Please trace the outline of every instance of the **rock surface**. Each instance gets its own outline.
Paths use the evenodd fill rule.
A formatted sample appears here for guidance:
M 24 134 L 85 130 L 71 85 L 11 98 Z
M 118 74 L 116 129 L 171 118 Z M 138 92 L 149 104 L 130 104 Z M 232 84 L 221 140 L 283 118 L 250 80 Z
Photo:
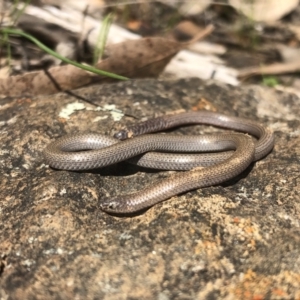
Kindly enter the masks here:
M 63 94 L 36 98 L 0 99 L 0 170 L 1 174 L 0 229 L 0 299 L 223 299 L 300 299 L 300 289 L 300 103 L 298 97 L 259 87 L 234 88 L 190 79 L 177 81 L 141 80 L 86 88 L 73 92 L 100 106 L 104 110 L 95 110 L 94 106 L 78 102 L 74 97 Z M 123 163 L 97 170 L 84 172 L 70 172 L 51 169 L 44 163 L 42 151 L 48 143 L 67 133 L 91 131 L 109 134 L 136 121 L 132 116 L 143 119 L 171 112 L 192 109 L 208 109 L 257 120 L 274 130 L 276 136 L 275 147 L 270 155 L 250 167 L 236 179 L 221 185 L 192 191 L 159 204 L 140 215 L 130 218 L 122 218 L 109 215 L 99 210 L 99 204 L 104 197 L 138 190 L 154 181 L 168 177 L 171 172 L 159 172 L 140 168 Z M 176 130 L 180 134 L 221 131 L 207 126 L 190 126 Z

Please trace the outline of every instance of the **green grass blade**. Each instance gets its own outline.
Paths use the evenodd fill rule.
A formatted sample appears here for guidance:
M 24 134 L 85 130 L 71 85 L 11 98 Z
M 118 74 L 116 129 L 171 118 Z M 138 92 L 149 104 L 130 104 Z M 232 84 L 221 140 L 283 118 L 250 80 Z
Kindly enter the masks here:
M 123 80 L 129 80 L 126 77 L 112 73 L 100 70 L 96 68 L 78 63 L 62 56 L 46 46 L 38 40 L 32 36 L 22 31 L 8 28 L 0 28 L 0 33 L 15 35 L 18 35 L 24 37 L 28 39 L 34 43 L 41 49 L 47 53 L 61 60 L 66 63 L 73 65 L 81 69 L 100 75 L 116 79 Z

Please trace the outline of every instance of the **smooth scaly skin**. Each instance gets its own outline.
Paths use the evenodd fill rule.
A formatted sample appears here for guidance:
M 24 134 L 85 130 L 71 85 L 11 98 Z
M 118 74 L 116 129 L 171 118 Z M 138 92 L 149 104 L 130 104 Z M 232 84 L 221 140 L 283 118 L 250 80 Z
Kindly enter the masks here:
M 215 142 L 222 143 L 224 141 L 225 144 L 231 143 L 231 146 L 236 147 L 236 150 L 231 157 L 220 163 L 206 168 L 197 168 L 190 171 L 182 172 L 172 176 L 162 181 L 153 184 L 138 192 L 127 195 L 121 195 L 102 201 L 100 205 L 101 209 L 107 212 L 121 214 L 128 214 L 136 212 L 152 206 L 171 197 L 184 192 L 199 188 L 218 184 L 228 180 L 238 175 L 246 169 L 253 161 L 255 149 L 254 144 L 249 136 L 238 134 L 226 134 L 222 135 L 215 135 L 206 140 L 213 143 Z
M 131 137 L 153 132 L 160 131 L 179 126 L 191 124 L 202 124 L 211 125 L 250 134 L 258 139 L 256 145 L 254 161 L 255 161 L 260 159 L 267 155 L 272 149 L 274 145 L 274 137 L 272 132 L 257 122 L 243 118 L 235 117 L 209 111 L 200 111 L 196 112 L 187 112 L 179 114 L 167 115 L 160 117 L 147 120 L 147 121 L 135 124 L 124 129 L 115 134 L 115 137 L 122 140 Z M 152 153 L 148 153 L 142 156 L 144 157 L 139 162 L 141 166 L 146 166 L 152 159 Z M 217 155 L 215 159 L 215 162 L 223 161 L 225 157 L 228 158 L 233 153 L 227 153 L 221 157 Z M 167 157 L 162 155 L 161 158 L 155 158 L 155 160 L 164 161 Z M 202 155 L 198 156 L 201 161 L 203 153 Z M 177 156 L 179 161 L 179 159 L 182 154 Z M 191 168 L 186 168 L 187 170 Z
M 105 166 L 128 158 L 137 155 L 127 149 L 143 142 L 139 140 L 135 142 L 127 142 L 115 148 L 101 149 L 115 144 L 120 141 L 100 134 L 76 134 L 63 137 L 48 146 L 45 150 L 46 159 L 51 166 L 56 168 L 70 170 L 80 170 L 97 168 Z M 130 135 L 136 136 L 142 134 L 161 130 L 186 124 L 209 124 L 248 133 L 254 136 L 258 139 L 256 146 L 254 160 L 259 160 L 272 150 L 274 142 L 273 134 L 262 126 L 256 122 L 245 119 L 235 117 L 231 117 L 216 113 L 207 111 L 201 111 L 199 112 L 190 112 L 174 115 L 170 115 L 148 120 L 145 122 L 139 123 L 119 132 L 115 135 L 120 139 L 126 139 Z M 204 154 L 183 154 L 167 153 L 149 152 L 139 157 L 135 157 L 129 161 L 144 167 L 171 170 L 189 170 L 198 166 L 209 166 L 223 161 L 231 156 L 233 152 L 223 152 Z M 198 152 L 203 151 L 225 150 L 222 148 L 217 149 L 209 148 L 205 149 L 201 148 L 197 148 L 197 141 L 192 148 L 190 143 L 184 142 L 181 136 L 177 136 L 172 142 L 173 148 L 168 151 Z M 98 149 L 95 151 L 71 153 L 67 151 L 85 150 L 83 149 Z M 196 140 L 203 139 L 203 136 L 197 136 Z M 151 147 L 150 143 L 147 151 L 151 151 Z M 138 149 L 137 153 L 142 153 L 142 149 Z M 177 139 L 178 145 L 174 144 Z M 155 140 L 158 136 L 159 135 L 155 135 Z M 165 138 L 170 135 L 164 135 Z M 149 137 L 146 137 L 146 143 Z
M 176 175 L 136 193 L 105 200 L 101 203 L 101 209 L 108 212 L 119 213 L 132 213 L 151 206 L 159 202 L 186 191 L 223 182 L 238 175 L 253 161 L 262 158 L 272 150 L 274 143 L 273 134 L 257 123 L 249 120 L 233 117 L 229 117 L 221 114 L 205 111 L 200 112 L 191 112 L 175 115 L 171 115 L 149 120 L 131 127 L 126 131 L 122 131 L 115 135 L 121 139 L 146 133 L 187 124 L 209 124 L 249 133 L 258 138 L 255 148 L 250 138 L 240 134 L 221 134 L 194 136 L 148 135 L 144 135 L 121 142 L 113 138 L 97 134 L 80 134 L 64 137 L 49 145 L 44 151 L 45 157 L 50 166 L 61 169 L 76 170 L 99 168 L 125 160 L 146 152 L 153 151 L 190 152 L 231 150 L 236 149 L 234 153 L 230 152 L 214 153 L 193 156 L 186 154 L 177 155 L 166 153 L 147 153 L 138 161 L 139 165 L 162 169 L 188 169 L 198 166 L 216 165 L 203 169 L 198 169 Z M 89 151 L 71 152 L 85 149 L 98 149 Z

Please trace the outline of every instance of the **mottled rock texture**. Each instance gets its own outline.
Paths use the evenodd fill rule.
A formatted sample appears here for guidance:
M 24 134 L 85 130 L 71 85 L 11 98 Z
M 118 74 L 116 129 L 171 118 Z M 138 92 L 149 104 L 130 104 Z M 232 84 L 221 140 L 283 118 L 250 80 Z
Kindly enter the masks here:
M 205 83 L 195 79 L 174 81 L 141 80 L 81 89 L 74 93 L 107 109 L 102 111 L 89 104 L 72 106 L 77 100 L 72 96 L 64 94 L 34 98 L 0 99 L 0 170 L 1 174 L 0 225 L 0 299 L 267 299 L 300 299 L 300 101 L 296 96 L 256 86 L 235 88 L 214 83 Z M 257 120 L 274 130 L 276 138 L 274 150 L 269 156 L 251 166 L 237 178 L 221 185 L 192 191 L 159 204 L 140 215 L 130 218 L 111 216 L 99 210 L 99 204 L 104 197 L 138 190 L 154 181 L 168 177 L 171 172 L 158 172 L 122 163 L 99 170 L 80 172 L 70 172 L 51 169 L 44 163 L 42 151 L 47 144 L 65 134 L 86 131 L 112 134 L 123 126 L 136 122 L 131 116 L 141 119 L 172 112 L 192 109 L 208 109 Z M 180 134 L 186 134 L 221 131 L 209 126 L 189 126 L 175 130 Z M 119 113 L 108 111 L 110 103 L 126 114 L 118 121 Z M 82 108 L 67 117 L 73 108 Z

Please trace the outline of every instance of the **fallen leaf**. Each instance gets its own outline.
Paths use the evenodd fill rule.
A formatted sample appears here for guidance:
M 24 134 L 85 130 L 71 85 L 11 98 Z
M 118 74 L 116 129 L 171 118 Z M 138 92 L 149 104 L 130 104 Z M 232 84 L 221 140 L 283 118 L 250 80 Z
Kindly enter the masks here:
M 180 51 L 212 32 L 214 26 L 210 25 L 196 35 L 189 41 L 185 43 L 180 43 L 174 40 L 157 37 L 126 41 L 122 43 L 114 44 L 108 46 L 106 52 L 107 58 L 99 62 L 96 66 L 99 69 L 107 71 L 131 78 L 157 77 L 163 70 L 170 60 Z
M 41 95 L 52 94 L 60 91 L 67 90 L 77 87 L 83 86 L 91 82 L 91 79 L 87 72 L 76 67 L 71 65 L 66 65 L 64 66 L 58 66 L 50 68 L 47 73 L 43 70 L 41 71 L 31 72 L 21 75 L 13 76 L 4 78 L 0 78 L 0 90 L 1 95 L 13 97 L 15 96 L 34 95 Z M 52 76 L 53 80 L 50 80 Z
M 192 37 L 196 35 L 201 31 L 204 29 L 190 21 L 184 20 L 185 21 L 181 21 L 173 30 L 175 36 L 182 37 L 180 36 L 187 37 Z

